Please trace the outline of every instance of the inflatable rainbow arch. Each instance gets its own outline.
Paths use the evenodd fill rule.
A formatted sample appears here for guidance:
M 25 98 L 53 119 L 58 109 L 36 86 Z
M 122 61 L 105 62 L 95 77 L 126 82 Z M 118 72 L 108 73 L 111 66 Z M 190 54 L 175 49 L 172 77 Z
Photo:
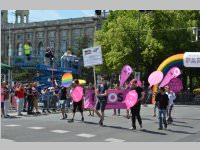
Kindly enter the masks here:
M 157 70 L 158 71 L 164 72 L 163 73 L 164 77 L 165 76 L 169 70 L 171 68 L 177 66 L 177 67 L 179 66 L 183 66 L 183 60 L 184 54 L 178 54 L 171 56 L 164 60 L 160 65 Z M 158 85 L 159 84 L 153 86 L 153 93 L 157 92 L 158 86 Z M 153 105 L 155 100 L 155 99 L 153 96 L 152 101 Z

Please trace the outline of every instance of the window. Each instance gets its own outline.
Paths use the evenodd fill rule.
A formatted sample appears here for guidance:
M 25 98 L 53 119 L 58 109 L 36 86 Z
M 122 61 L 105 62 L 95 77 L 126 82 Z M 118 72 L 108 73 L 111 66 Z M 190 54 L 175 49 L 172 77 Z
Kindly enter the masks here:
M 44 36 L 44 32 L 37 32 L 37 38 L 43 38 Z
M 32 33 L 27 33 L 26 36 L 26 38 L 31 39 L 32 37 Z
M 18 40 L 23 39 L 23 34 L 17 34 L 17 38 Z
M 3 17 L 4 13 L 2 11 L 1 13 L 1 17 Z
M 48 33 L 48 37 L 56 37 L 56 32 L 54 31 L 49 31 Z
M 62 30 L 60 34 L 62 38 L 63 37 L 67 37 L 68 36 L 68 32 L 66 30 Z

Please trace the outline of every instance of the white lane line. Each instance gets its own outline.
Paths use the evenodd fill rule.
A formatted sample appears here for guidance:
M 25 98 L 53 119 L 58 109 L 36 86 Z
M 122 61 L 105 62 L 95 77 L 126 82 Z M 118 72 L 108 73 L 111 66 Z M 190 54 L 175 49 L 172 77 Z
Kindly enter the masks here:
M 78 134 L 75 136 L 78 136 L 86 138 L 91 138 L 97 136 L 95 135 L 83 133 L 82 134 Z
M 11 127 L 17 127 L 22 125 L 11 124 L 10 125 L 6 125 L 4 126 Z
M 109 139 L 105 139 L 105 141 L 110 142 L 124 142 L 126 140 L 112 138 L 107 138 Z
M 33 129 L 37 130 L 44 129 L 44 127 L 28 127 L 29 129 Z
M 50 132 L 59 133 L 67 133 L 71 131 L 61 130 L 53 130 Z

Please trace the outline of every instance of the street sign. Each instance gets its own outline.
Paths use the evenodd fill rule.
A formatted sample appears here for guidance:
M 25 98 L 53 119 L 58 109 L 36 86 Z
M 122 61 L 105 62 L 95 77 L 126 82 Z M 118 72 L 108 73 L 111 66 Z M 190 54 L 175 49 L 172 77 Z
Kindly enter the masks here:
M 186 67 L 200 67 L 200 52 L 185 52 L 184 55 L 184 60 L 183 60 L 185 68 Z
M 99 65 L 103 63 L 102 59 L 102 55 L 101 48 L 100 46 L 96 47 L 90 47 L 92 48 L 83 49 L 82 53 L 83 52 L 84 67 L 95 66 L 95 65 Z

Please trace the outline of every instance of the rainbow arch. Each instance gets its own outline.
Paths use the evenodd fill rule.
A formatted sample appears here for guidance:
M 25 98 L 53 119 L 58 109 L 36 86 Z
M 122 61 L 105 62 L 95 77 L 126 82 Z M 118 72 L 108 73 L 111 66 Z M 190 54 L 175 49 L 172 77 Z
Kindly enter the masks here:
M 183 66 L 183 62 L 184 54 L 177 54 L 172 56 L 171 56 L 164 60 L 159 66 L 157 70 L 158 71 L 164 72 L 163 73 L 164 77 L 170 69 L 171 68 L 175 66 Z M 157 92 L 158 86 L 158 85 L 159 84 L 153 86 L 153 93 Z M 154 96 L 152 99 L 152 103 L 154 103 L 155 99 Z

